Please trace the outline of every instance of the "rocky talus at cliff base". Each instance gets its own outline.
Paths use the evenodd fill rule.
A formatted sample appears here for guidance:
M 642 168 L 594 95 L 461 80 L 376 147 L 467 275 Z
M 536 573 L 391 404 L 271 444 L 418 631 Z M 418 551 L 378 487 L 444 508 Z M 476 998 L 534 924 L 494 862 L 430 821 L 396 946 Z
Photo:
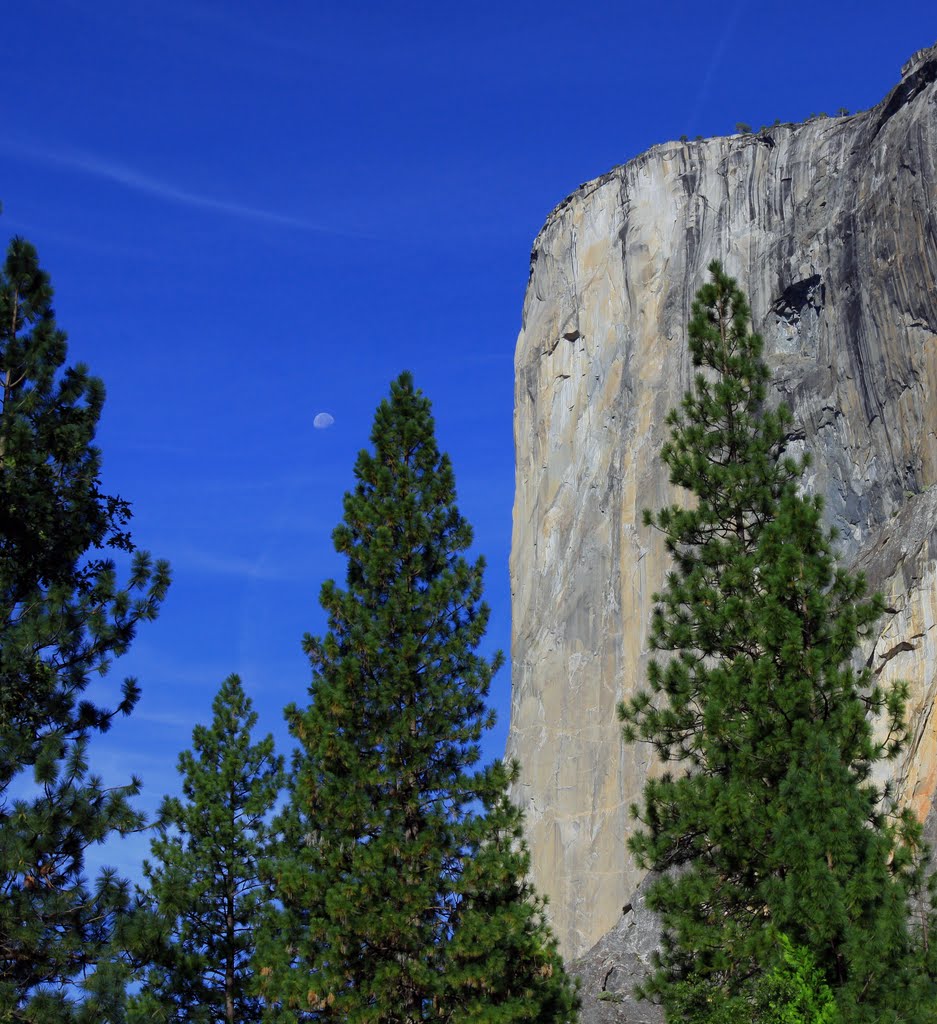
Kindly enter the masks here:
M 517 476 L 511 561 L 513 690 L 508 755 L 520 759 L 523 775 L 513 794 L 525 811 L 536 887 L 551 897 L 551 915 L 564 955 L 584 974 L 584 1009 L 589 1021 L 660 1020 L 654 1007 L 633 1004 L 627 994 L 656 942 L 655 924 L 643 906 L 642 874 L 627 853 L 631 804 L 639 801 L 648 773 L 660 771 L 648 746 L 622 744 L 615 706 L 644 684 L 652 593 L 663 583 L 668 564 L 662 540 L 642 524 L 642 511 L 675 500 L 659 456 L 667 416 L 691 380 L 685 333 L 690 304 L 712 259 L 719 259 L 747 292 L 774 376 L 774 398 L 788 402 L 799 429 L 790 447 L 813 454 L 806 488 L 823 496 L 828 522 L 839 529 L 841 558 L 884 594 L 888 611 L 864 653 L 880 682 L 910 681 L 910 740 L 902 756 L 885 767 L 901 801 L 923 820 L 930 843 L 937 841 L 937 358 L 937 46 L 915 53 L 888 97 L 869 111 L 723 138 L 663 144 L 578 189 L 551 214 L 534 244 L 515 365 L 515 437 Z

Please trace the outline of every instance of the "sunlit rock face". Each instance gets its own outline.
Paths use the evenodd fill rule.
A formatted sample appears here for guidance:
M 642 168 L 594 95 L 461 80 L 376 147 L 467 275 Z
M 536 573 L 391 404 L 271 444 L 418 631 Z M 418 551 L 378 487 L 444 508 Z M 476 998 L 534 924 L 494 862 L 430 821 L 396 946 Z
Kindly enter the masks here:
M 513 598 L 513 698 L 508 753 L 521 761 L 522 775 L 513 795 L 525 807 L 535 883 L 551 898 L 551 915 L 567 957 L 579 956 L 615 925 L 642 875 L 626 851 L 631 802 L 638 801 L 654 760 L 648 747 L 622 745 L 615 705 L 644 684 L 652 593 L 662 585 L 668 565 L 660 538 L 641 524 L 641 512 L 675 499 L 659 457 L 666 415 L 691 380 L 685 330 L 689 307 L 712 259 L 721 260 L 747 293 L 775 375 L 775 395 L 789 402 L 802 435 L 792 446 L 814 456 L 805 486 L 824 496 L 829 522 L 840 528 L 842 558 L 865 569 L 891 607 L 876 643 L 865 652 L 881 680 L 911 680 L 911 737 L 906 756 L 889 766 L 902 797 L 934 832 L 937 777 L 937 203 L 937 47 L 917 53 L 903 70 L 901 82 L 878 107 L 857 115 L 775 127 L 762 133 L 659 146 L 581 188 L 554 211 L 535 241 L 515 365 L 516 492 L 511 567 Z

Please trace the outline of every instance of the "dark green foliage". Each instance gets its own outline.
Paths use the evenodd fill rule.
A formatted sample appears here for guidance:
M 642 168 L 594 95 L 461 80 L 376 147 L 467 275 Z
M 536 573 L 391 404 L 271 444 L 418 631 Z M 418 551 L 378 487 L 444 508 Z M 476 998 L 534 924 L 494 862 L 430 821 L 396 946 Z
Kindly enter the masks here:
M 261 1020 L 260 1000 L 252 993 L 251 957 L 257 920 L 269 897 L 267 887 L 260 883 L 258 866 L 270 843 L 267 819 L 284 784 L 283 759 L 275 754 L 271 735 L 253 745 L 250 733 L 258 718 L 236 675 L 226 679 L 213 703 L 214 718 L 210 727 L 196 726 L 193 732 L 193 750 L 180 754 L 178 769 L 183 778 L 183 799 L 168 798 L 164 801 L 152 846 L 152 862 L 143 863 L 148 886 L 146 911 L 138 922 L 137 948 L 150 963 L 138 995 L 132 999 L 129 1020 L 146 1024 L 165 1021 L 180 1024 L 245 1024 Z
M 494 720 L 484 701 L 501 656 L 488 660 L 476 654 L 489 617 L 481 598 L 483 563 L 464 559 L 473 534 L 455 505 L 454 475 L 448 458 L 438 452 L 429 402 L 404 373 L 378 409 L 371 437 L 375 451 L 362 451 L 356 463 L 357 486 L 344 499 L 344 520 L 333 533 L 336 549 L 348 559 L 346 590 L 328 581 L 320 594 L 330 624 L 326 637 L 305 639 L 313 670 L 309 709 L 287 708 L 291 731 L 300 743 L 282 826 L 287 841 L 270 868 L 283 912 L 274 916 L 258 951 L 259 974 L 273 1014 L 290 1021 L 335 1019 L 349 1022 L 484 1021 L 566 1021 L 575 1015 L 576 997 L 543 918 L 543 905 L 525 881 L 528 862 L 520 813 L 505 794 L 517 766 L 478 768 L 480 735 Z
M 653 649 L 674 654 L 649 666 L 649 689 L 620 708 L 626 740 L 649 740 L 665 761 L 678 762 L 681 770 L 647 782 L 643 809 L 632 809 L 644 826 L 628 844 L 643 866 L 665 872 L 648 900 L 663 915 L 664 945 L 658 968 L 643 987 L 644 995 L 661 999 L 671 1020 L 715 1021 L 731 996 L 750 1001 L 759 974 L 778 959 L 770 935 L 782 933 L 814 960 L 847 1021 L 917 1020 L 919 964 L 907 923 L 909 894 L 920 884 L 920 827 L 909 814 L 889 813 L 889 799 L 872 782 L 873 766 L 902 750 L 905 687 L 886 693 L 873 685 L 869 671 L 854 669 L 854 653 L 882 611 L 881 598 L 866 596 L 864 579 L 837 566 L 819 499 L 799 494 L 798 483 L 804 464 L 783 456 L 791 414 L 764 408 L 768 379 L 760 338 L 748 332 L 749 309 L 735 282 L 713 263 L 712 282 L 699 291 L 688 332 L 693 362 L 700 370 L 693 388 L 667 419 L 672 435 L 661 451 L 673 483 L 689 491 L 693 500 L 645 517 L 664 534 L 675 565 L 656 601 L 650 636 Z M 882 739 L 874 738 L 869 716 L 883 715 Z
M 72 983 L 85 979 L 128 901 L 127 885 L 108 870 L 92 885 L 84 880 L 84 854 L 89 845 L 140 827 L 142 821 L 129 802 L 140 784 L 134 779 L 123 788 L 107 789 L 88 769 L 87 744 L 92 733 L 106 730 L 116 715 L 129 713 L 139 697 L 136 681 L 126 679 L 117 707 L 108 709 L 81 698 L 91 676 L 105 673 L 112 659 L 126 652 L 139 623 L 154 618 L 168 584 L 168 567 L 134 551 L 128 582 L 121 587 L 107 549 L 132 553 L 129 503 L 99 491 L 100 453 L 92 444 L 104 397 L 103 384 L 80 365 L 63 369 L 67 344 L 53 317 L 51 285 L 31 244 L 13 239 L 0 274 L 0 740 L 0 1019 L 63 1021 L 68 1016 Z

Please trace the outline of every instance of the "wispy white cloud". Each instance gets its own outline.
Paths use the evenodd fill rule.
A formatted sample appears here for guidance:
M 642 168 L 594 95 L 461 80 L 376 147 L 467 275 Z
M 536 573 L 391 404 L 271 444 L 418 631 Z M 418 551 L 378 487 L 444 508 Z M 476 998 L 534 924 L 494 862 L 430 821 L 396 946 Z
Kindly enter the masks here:
M 168 730 L 180 730 L 190 734 L 194 724 L 192 712 L 163 711 L 165 712 L 135 710 L 133 716 L 135 721 L 154 726 L 164 727 Z M 212 681 L 217 685 L 217 678 Z
M 284 69 L 275 62 L 258 60 L 258 49 L 266 49 L 280 55 L 294 55 L 305 60 L 333 57 L 335 37 L 321 38 L 323 26 L 320 18 L 315 25 L 319 33 L 311 39 L 302 33 L 294 37 L 272 34 L 265 29 L 270 17 L 261 11 L 239 10 L 227 0 L 216 3 L 202 3 L 190 0 L 175 3 L 170 0 L 160 0 L 158 17 L 144 9 L 146 5 L 128 5 L 125 0 L 97 0 L 92 5 L 85 0 L 60 0 L 72 13 L 111 30 L 117 23 L 123 32 L 165 47 L 198 49 L 204 60 L 214 60 L 229 65 L 249 67 L 255 73 L 260 69 L 269 73 L 279 73 Z
M 111 182 L 129 190 L 151 196 L 164 202 L 252 222 L 283 227 L 300 231 L 360 238 L 369 237 L 362 233 L 332 227 L 300 217 L 215 197 L 186 189 L 147 174 L 125 164 L 82 151 L 66 149 L 53 150 L 0 139 L 0 151 L 12 157 L 46 166 L 59 167 Z
M 694 130 L 704 106 L 708 100 L 713 81 L 722 64 L 728 46 L 740 17 L 745 0 L 736 0 L 734 6 L 724 18 L 722 31 L 715 45 L 711 49 L 709 63 L 695 94 L 695 101 L 689 119 L 689 126 Z
M 75 234 L 62 231 L 55 227 L 49 227 L 44 215 L 49 211 L 43 211 L 40 215 L 23 218 L 11 214 L 5 208 L 3 218 L 4 224 L 9 233 L 23 234 L 38 245 L 41 251 L 48 242 L 90 253 L 135 260 L 155 258 L 152 250 L 144 246 L 133 246 L 117 244 L 88 234 Z
M 297 488 L 306 489 L 332 483 L 327 473 L 296 472 L 253 477 L 206 477 L 192 480 L 188 485 L 206 494 L 221 494 L 232 493 L 239 494 L 273 492 L 295 492 Z M 244 448 L 241 449 L 240 459 L 244 459 Z
M 255 558 L 233 554 L 209 551 L 192 547 L 182 547 L 176 546 L 173 550 L 173 569 L 177 575 L 183 571 L 191 571 L 217 576 L 233 576 L 246 580 L 286 582 L 304 578 L 302 567 L 295 564 L 275 564 L 262 553 Z

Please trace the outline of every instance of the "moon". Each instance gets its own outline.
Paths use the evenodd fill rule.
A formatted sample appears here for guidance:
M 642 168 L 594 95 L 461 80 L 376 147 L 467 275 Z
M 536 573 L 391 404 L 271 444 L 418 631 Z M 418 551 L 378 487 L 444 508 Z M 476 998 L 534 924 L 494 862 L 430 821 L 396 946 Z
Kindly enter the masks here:
M 333 425 L 335 421 L 333 416 L 326 412 L 319 412 L 314 419 L 313 424 L 316 429 L 326 429 Z

